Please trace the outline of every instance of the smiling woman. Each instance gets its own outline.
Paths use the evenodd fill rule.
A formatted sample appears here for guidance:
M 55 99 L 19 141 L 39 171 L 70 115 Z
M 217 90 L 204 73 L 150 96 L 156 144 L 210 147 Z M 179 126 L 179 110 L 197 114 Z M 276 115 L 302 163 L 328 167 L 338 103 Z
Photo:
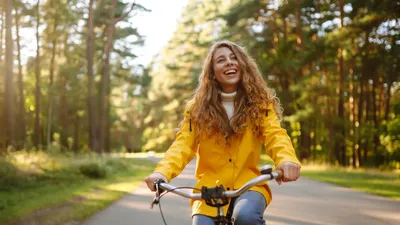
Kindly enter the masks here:
M 241 76 L 240 66 L 235 55 L 228 47 L 222 47 L 216 50 L 213 62 L 215 78 L 221 86 L 222 90 L 226 93 L 231 93 L 236 91 L 238 87 Z
M 197 155 L 196 177 L 198 181 L 195 188 L 212 187 L 218 182 L 229 190 L 236 190 L 252 179 L 261 174 L 258 165 L 263 143 L 268 155 L 275 161 L 278 170 L 283 170 L 283 177 L 277 183 L 295 181 L 300 175 L 300 163 L 297 158 L 290 139 L 285 130 L 281 128 L 279 120 L 281 113 L 278 99 L 263 79 L 254 60 L 248 55 L 244 48 L 230 41 L 221 41 L 212 45 L 204 63 L 202 72 L 199 79 L 199 85 L 194 96 L 190 101 L 184 112 L 184 116 L 174 142 L 156 168 L 153 174 L 146 178 L 146 182 L 150 190 L 155 191 L 154 184 L 157 180 L 169 181 L 177 176 L 192 159 Z M 271 201 L 271 191 L 266 183 L 252 188 L 237 199 L 231 199 L 230 204 L 233 208 L 232 215 L 236 224 L 241 225 L 249 224 L 264 225 L 263 213 L 266 207 Z M 213 220 L 216 216 L 216 210 L 201 200 L 191 201 L 193 224 L 214 224 Z M 227 215 L 228 207 L 224 207 L 224 215 Z

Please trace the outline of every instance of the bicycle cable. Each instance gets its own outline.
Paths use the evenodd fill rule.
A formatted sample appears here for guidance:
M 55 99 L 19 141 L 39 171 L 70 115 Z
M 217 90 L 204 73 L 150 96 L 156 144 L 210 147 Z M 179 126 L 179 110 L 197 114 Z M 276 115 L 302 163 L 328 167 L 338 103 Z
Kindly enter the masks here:
M 161 197 L 162 197 L 168 193 L 178 189 L 191 189 L 199 191 L 201 191 L 200 189 L 191 187 L 177 187 L 175 188 L 164 192 L 158 196 L 158 203 L 160 211 L 160 213 L 164 223 L 164 225 L 167 225 L 165 218 L 162 211 L 161 204 Z M 156 185 L 156 189 L 157 193 L 159 193 L 159 189 L 158 185 Z

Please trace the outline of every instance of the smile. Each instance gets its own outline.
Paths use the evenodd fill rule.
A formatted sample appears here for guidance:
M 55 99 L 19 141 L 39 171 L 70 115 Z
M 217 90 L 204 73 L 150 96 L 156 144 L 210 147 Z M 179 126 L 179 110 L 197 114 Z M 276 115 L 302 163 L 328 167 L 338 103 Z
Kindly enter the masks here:
M 238 72 L 237 71 L 236 69 L 232 69 L 225 71 L 224 74 L 227 75 L 234 75 Z

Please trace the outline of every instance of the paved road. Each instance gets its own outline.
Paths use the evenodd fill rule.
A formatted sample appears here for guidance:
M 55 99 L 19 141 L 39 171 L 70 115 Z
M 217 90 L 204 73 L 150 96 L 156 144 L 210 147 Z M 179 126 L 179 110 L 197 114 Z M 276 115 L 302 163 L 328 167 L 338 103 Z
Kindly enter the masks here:
M 400 224 L 400 201 L 394 201 L 344 188 L 310 180 L 301 177 L 297 182 L 285 184 L 279 186 L 274 182 L 269 182 L 273 192 L 273 201 L 268 207 L 264 215 L 268 225 L 356 225 L 360 224 L 365 225 L 396 225 Z M 156 225 L 163 224 L 160 213 L 158 208 L 151 209 L 149 208 L 153 195 L 143 184 L 140 188 L 116 202 L 106 209 L 98 213 L 82 225 Z M 161 205 L 168 225 L 187 225 L 191 224 L 189 204 L 187 200 L 170 194 L 161 199 Z M 173 180 L 172 184 L 178 186 L 192 186 L 196 183 L 193 177 L 195 165 L 193 160 L 186 168 L 179 177 Z

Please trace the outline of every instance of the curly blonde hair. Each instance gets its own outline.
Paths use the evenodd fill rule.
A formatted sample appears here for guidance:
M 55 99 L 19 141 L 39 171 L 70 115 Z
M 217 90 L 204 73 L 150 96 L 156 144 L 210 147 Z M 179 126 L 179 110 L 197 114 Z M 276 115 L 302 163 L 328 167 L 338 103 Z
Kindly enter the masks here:
M 243 134 L 250 120 L 253 124 L 253 132 L 260 137 L 263 133 L 261 128 L 265 114 L 268 105 L 272 103 L 278 118 L 282 119 L 282 110 L 273 90 L 268 87 L 260 72 L 256 63 L 248 54 L 244 48 L 230 41 L 220 41 L 213 44 L 205 60 L 199 80 L 199 84 L 193 97 L 188 104 L 193 105 L 190 118 L 191 118 L 196 128 L 196 140 L 201 135 L 207 134 L 209 136 L 222 134 L 227 144 L 233 135 Z M 221 95 L 220 94 L 222 90 L 214 75 L 213 62 L 214 55 L 217 49 L 222 47 L 227 47 L 233 52 L 237 59 L 241 69 L 241 78 L 234 102 L 234 114 L 230 121 L 222 103 Z

